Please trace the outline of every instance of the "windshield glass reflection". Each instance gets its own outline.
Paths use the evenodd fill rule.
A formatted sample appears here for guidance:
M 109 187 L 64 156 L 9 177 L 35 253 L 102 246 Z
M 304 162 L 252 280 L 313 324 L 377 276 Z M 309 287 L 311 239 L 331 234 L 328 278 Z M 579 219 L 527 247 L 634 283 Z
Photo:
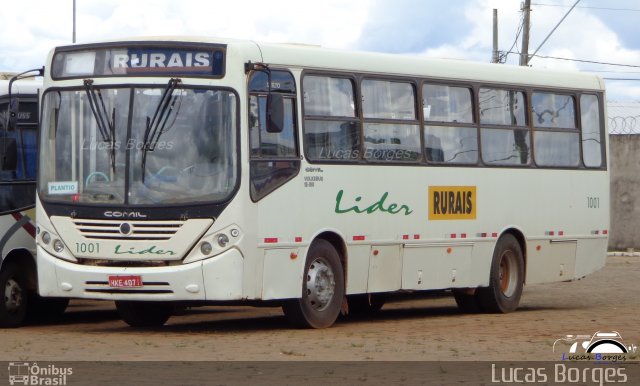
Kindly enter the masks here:
M 169 93 L 167 88 L 107 88 L 48 92 L 44 99 L 40 168 L 40 195 L 44 200 L 93 204 L 149 205 L 223 201 L 233 191 L 236 181 L 236 97 L 231 91 L 189 89 L 175 83 Z

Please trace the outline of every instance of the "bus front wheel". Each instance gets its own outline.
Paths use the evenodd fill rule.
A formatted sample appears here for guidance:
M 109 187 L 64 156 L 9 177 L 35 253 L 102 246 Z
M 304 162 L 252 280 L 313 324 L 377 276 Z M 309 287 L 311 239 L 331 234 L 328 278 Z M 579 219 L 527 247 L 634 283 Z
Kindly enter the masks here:
M 334 324 L 340 312 L 344 294 L 344 276 L 341 261 L 338 253 L 331 243 L 321 239 L 313 242 L 309 250 L 305 264 L 302 286 L 302 298 L 288 300 L 283 305 L 283 310 L 288 320 L 298 327 L 309 328 L 327 328 Z
M 0 272 L 0 327 L 6 327 L 13 328 L 18 327 L 24 323 L 27 310 L 28 297 L 26 272 L 20 265 L 13 262 L 7 262 Z
M 174 308 L 172 303 L 166 302 L 142 301 L 115 301 L 116 308 L 122 320 L 132 327 L 152 327 L 164 325 L 171 316 Z
M 505 313 L 513 311 L 517 308 L 523 291 L 524 275 L 524 260 L 522 250 L 520 245 L 514 236 L 510 234 L 505 234 L 498 241 L 495 248 L 490 272 L 490 280 L 489 287 L 477 288 L 476 295 L 480 307 L 484 312 Z

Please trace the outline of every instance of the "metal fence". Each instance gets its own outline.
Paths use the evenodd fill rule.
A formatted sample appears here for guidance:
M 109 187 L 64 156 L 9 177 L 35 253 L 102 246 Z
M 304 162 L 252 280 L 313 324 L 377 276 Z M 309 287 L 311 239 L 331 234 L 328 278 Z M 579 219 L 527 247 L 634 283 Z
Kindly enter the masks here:
M 633 116 L 609 116 L 609 134 L 640 134 L 640 115 Z
M 627 102 L 612 101 L 607 102 L 609 133 L 612 134 L 640 134 L 640 102 L 626 101 Z

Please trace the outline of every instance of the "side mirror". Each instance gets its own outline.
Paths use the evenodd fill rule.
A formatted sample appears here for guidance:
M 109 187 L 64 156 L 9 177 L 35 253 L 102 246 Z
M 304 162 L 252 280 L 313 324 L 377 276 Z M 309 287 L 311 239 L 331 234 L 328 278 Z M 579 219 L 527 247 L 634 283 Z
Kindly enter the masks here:
M 14 171 L 17 167 L 17 146 L 15 138 L 5 137 L 0 137 L 0 170 L 5 171 Z
M 275 93 L 269 93 L 267 97 L 267 127 L 266 129 L 268 133 L 281 133 L 284 128 L 284 98 L 281 94 Z
M 18 118 L 19 108 L 19 103 L 18 98 L 12 97 L 12 86 L 15 81 L 27 78 L 39 76 L 44 76 L 44 72 L 45 68 L 43 66 L 42 68 L 30 70 L 21 73 L 14 76 L 9 80 L 8 89 L 9 101 L 9 105 L 8 112 L 9 116 L 6 120 L 7 124 L 6 130 L 15 130 Z

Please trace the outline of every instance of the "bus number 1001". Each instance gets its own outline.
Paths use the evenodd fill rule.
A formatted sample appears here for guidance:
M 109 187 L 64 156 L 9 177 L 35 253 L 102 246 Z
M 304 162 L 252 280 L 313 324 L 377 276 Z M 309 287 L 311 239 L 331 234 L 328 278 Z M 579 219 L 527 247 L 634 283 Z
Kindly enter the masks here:
M 91 254 L 100 252 L 100 248 L 99 243 L 75 243 L 76 247 L 76 253 L 89 253 Z
M 590 209 L 596 209 L 600 207 L 600 201 L 599 197 L 587 197 L 587 207 Z

